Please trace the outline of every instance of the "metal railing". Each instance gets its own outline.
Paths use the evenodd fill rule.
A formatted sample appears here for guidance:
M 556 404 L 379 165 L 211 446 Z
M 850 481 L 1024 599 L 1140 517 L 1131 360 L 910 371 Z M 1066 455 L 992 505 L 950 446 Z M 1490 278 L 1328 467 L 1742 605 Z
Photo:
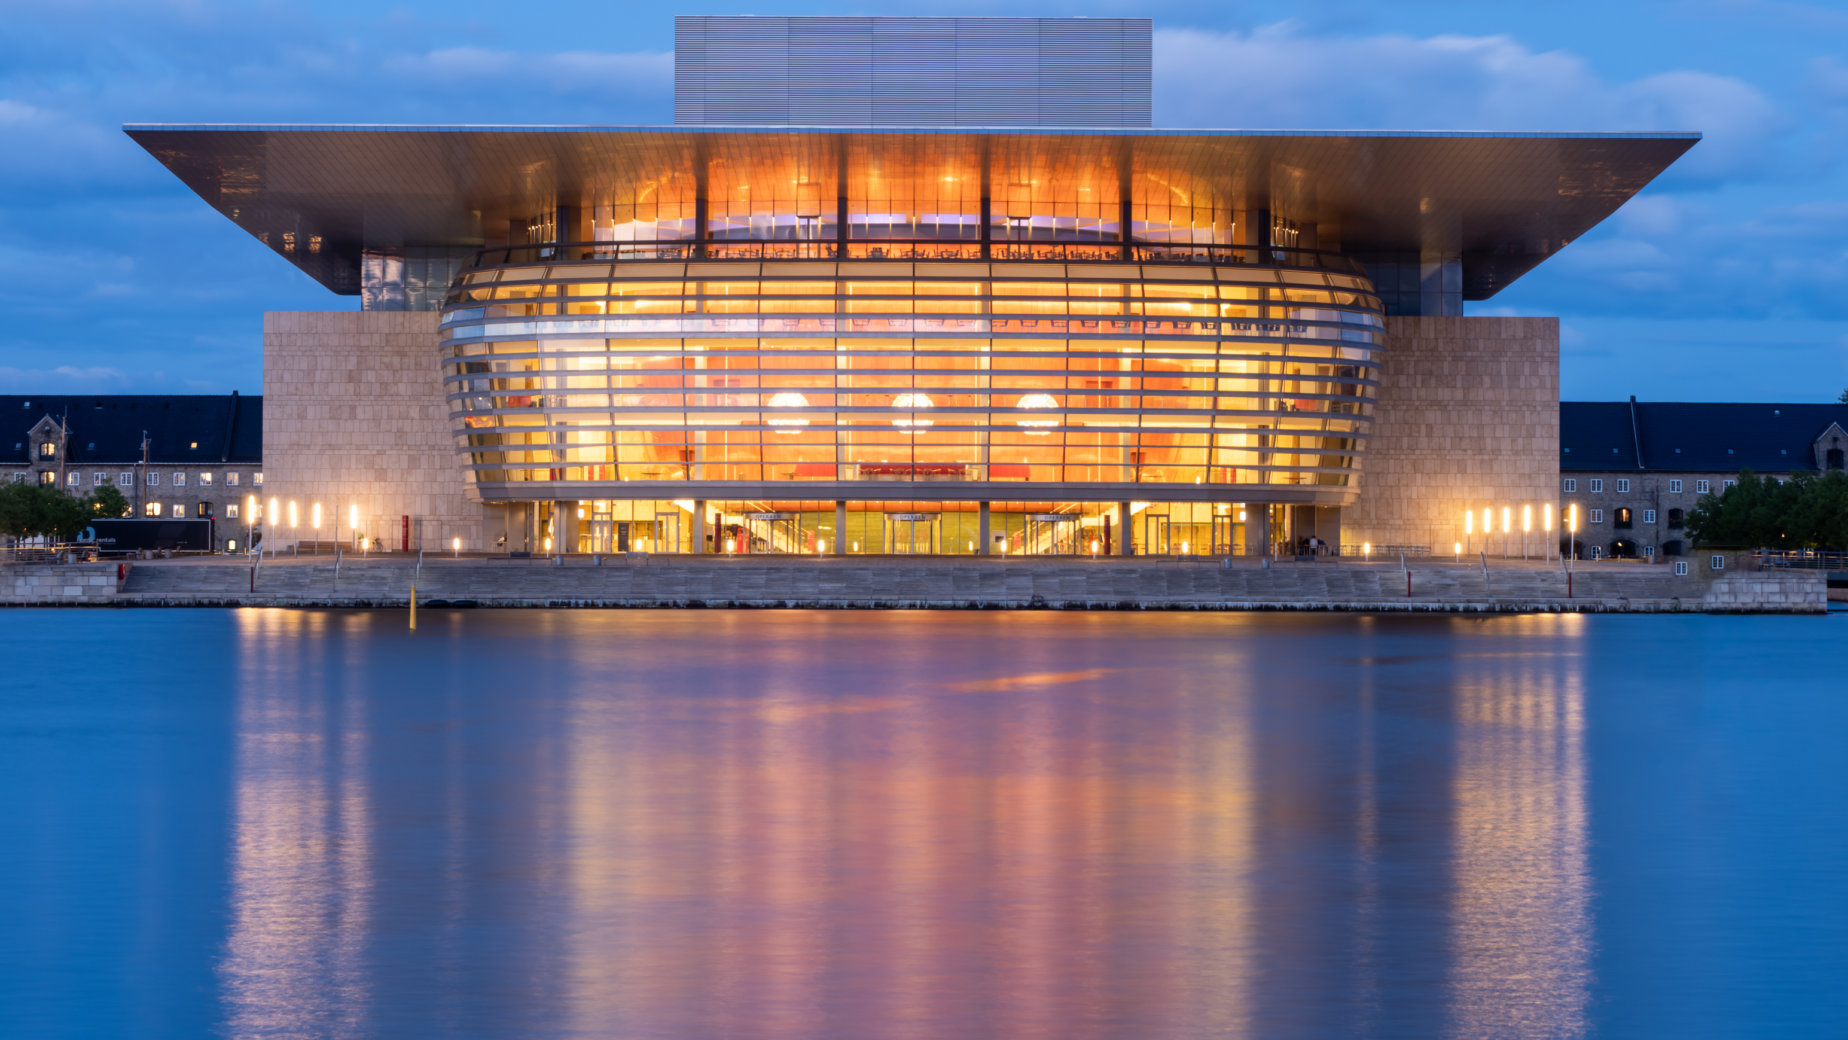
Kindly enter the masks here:
M 558 262 L 672 260 L 970 260 L 1241 265 L 1303 268 L 1366 276 L 1364 266 L 1343 254 L 1324 251 L 1275 247 L 1147 243 L 1102 243 L 941 240 L 851 240 L 847 242 L 812 240 L 738 240 L 560 243 L 490 248 L 476 251 L 464 269 Z
M 1754 563 L 1761 568 L 1795 569 L 1809 569 L 1835 571 L 1848 571 L 1848 552 L 1815 550 L 1761 550 L 1753 554 Z

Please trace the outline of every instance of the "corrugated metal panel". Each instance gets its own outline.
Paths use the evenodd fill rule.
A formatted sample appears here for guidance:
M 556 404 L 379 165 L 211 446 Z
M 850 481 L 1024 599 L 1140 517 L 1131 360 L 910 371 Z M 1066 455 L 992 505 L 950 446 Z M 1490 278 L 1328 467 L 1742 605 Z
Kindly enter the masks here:
M 1149 19 L 800 17 L 684 16 L 676 18 L 675 123 L 682 126 L 1150 127 L 1152 106 L 1152 23 Z

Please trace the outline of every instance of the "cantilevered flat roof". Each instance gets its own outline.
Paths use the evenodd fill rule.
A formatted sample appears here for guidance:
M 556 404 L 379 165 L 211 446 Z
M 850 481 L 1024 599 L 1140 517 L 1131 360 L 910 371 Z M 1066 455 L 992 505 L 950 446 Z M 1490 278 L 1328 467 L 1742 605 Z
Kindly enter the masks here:
M 1462 256 L 1465 299 L 1486 299 L 1606 218 L 1700 139 L 1699 133 L 1513 133 L 1340 131 L 929 129 L 530 126 L 242 125 L 127 125 L 124 131 L 210 204 L 335 292 L 357 293 L 363 247 L 480 245 L 497 230 L 558 206 L 629 201 L 669 185 L 802 182 L 827 199 L 844 194 L 857 178 L 980 178 L 983 184 L 1105 185 L 1111 197 L 1204 202 L 1233 209 L 1266 210 L 1321 229 L 1347 253 L 1435 253 Z

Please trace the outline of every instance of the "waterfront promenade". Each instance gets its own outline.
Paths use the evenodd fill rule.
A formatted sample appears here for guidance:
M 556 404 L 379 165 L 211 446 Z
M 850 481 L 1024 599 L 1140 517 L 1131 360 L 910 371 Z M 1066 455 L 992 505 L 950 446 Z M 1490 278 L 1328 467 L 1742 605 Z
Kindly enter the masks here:
M 1428 560 L 1277 562 L 1267 566 L 1257 559 L 1075 558 L 815 557 L 769 556 L 700 557 L 629 555 L 530 558 L 408 556 L 333 559 L 326 556 L 266 560 L 254 570 L 247 559 L 220 557 L 132 562 L 119 582 L 117 563 L 5 567 L 0 589 L 7 603 L 25 605 L 387 607 L 408 605 L 413 584 L 422 607 L 659 607 L 1223 610 L 1329 610 L 1431 612 L 1726 612 L 1821 613 L 1827 610 L 1826 582 L 1822 574 L 1736 571 L 1675 576 L 1671 567 L 1624 562 L 1580 563 L 1570 576 L 1554 562 Z

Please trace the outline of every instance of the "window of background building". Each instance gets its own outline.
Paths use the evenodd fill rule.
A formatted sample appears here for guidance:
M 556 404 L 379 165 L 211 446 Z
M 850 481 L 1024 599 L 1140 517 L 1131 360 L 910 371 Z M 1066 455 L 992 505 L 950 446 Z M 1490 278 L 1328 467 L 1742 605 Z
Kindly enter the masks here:
M 1603 523 L 1603 510 L 1598 508 L 1589 509 L 1589 523 Z
M 1688 563 L 1685 561 L 1676 561 L 1674 565 L 1674 572 L 1676 576 L 1686 576 L 1688 573 Z
M 40 484 L 46 486 L 55 486 L 56 479 L 56 475 L 54 471 L 47 470 L 40 473 Z
M 213 482 L 213 474 L 209 472 L 202 472 L 199 476 L 199 486 L 202 488 L 208 488 L 212 486 Z
M 39 453 L 41 458 L 56 458 L 56 446 L 55 442 L 47 441 L 41 444 Z
M 147 475 L 147 484 L 150 486 L 158 486 L 160 483 L 160 476 L 158 472 L 153 471 L 149 471 Z
M 1563 491 L 1567 493 L 1575 493 L 1577 482 L 1575 478 L 1565 478 L 1563 481 Z
M 1627 529 L 1633 527 L 1633 513 L 1629 507 L 1618 507 L 1613 512 L 1613 524 L 1615 528 Z
M 1679 479 L 1673 479 L 1669 481 L 1669 492 L 1678 494 L 1683 492 L 1683 482 Z
M 1710 568 L 1716 571 L 1723 570 L 1725 565 L 1725 559 L 1723 555 L 1715 554 L 1710 557 Z
M 1652 524 L 1656 523 L 1656 510 L 1652 509 L 1644 509 L 1642 519 L 1645 524 Z
M 1737 483 L 1736 479 L 1726 479 L 1722 481 L 1722 490 L 1728 489 L 1734 487 Z
M 1652 560 L 1655 553 L 1655 547 L 1652 545 L 1641 547 L 1641 554 L 1643 558 Z
M 226 519 L 238 519 L 240 516 L 240 506 L 236 503 L 227 503 L 225 507 Z
M 1630 481 L 1626 478 L 1620 478 L 1616 480 L 1616 491 L 1619 493 L 1628 493 L 1630 490 Z
M 145 504 L 144 511 L 145 515 L 151 517 L 158 517 L 162 515 L 162 507 L 160 502 L 149 502 Z
M 1695 490 L 1697 494 L 1705 494 L 1709 492 L 1710 488 L 1710 481 L 1703 479 L 1698 479 L 1695 484 Z
M 225 482 L 227 486 L 232 487 L 239 486 L 239 479 L 240 475 L 236 472 L 227 472 Z
M 1684 521 L 1684 511 L 1678 508 L 1668 510 L 1667 519 L 1667 524 L 1670 529 L 1679 529 L 1683 527 Z
M 1589 491 L 1592 493 L 1601 493 L 1603 490 L 1603 480 L 1600 478 L 1592 478 L 1589 482 Z
M 71 471 L 66 474 L 66 485 L 73 488 L 80 486 L 81 478 L 80 472 L 76 471 Z
M 177 503 L 173 506 L 171 515 L 176 518 L 182 518 L 186 516 L 186 506 L 182 503 Z
M 131 472 L 124 472 L 119 474 L 118 484 L 122 487 L 132 487 L 135 478 Z
M 1589 548 L 1589 558 L 1594 561 L 1602 559 L 1602 546 L 1594 545 Z
M 105 483 L 106 475 L 102 472 L 98 471 L 93 473 L 93 486 L 101 486 Z
M 263 483 L 263 473 L 260 471 L 254 473 L 252 482 L 254 486 L 262 487 Z
M 186 474 L 183 472 L 175 472 L 172 477 L 172 486 L 177 487 L 184 487 L 186 484 Z

